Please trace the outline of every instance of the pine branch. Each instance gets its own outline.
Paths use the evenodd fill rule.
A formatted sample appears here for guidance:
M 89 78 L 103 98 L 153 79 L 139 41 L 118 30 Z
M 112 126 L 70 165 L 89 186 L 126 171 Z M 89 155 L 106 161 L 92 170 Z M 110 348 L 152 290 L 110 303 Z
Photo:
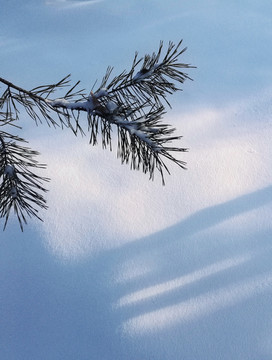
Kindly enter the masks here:
M 3 93 L 0 99 L 0 126 L 6 125 L 8 123 L 16 126 L 15 122 L 19 120 L 20 116 L 20 107 L 24 109 L 29 117 L 34 120 L 37 125 L 45 120 L 48 126 L 62 126 L 71 128 L 76 134 L 78 130 L 83 131 L 79 126 L 76 116 L 72 113 L 52 107 L 48 98 L 49 96 L 57 91 L 69 86 L 70 82 L 70 74 L 55 84 L 42 86 L 40 86 L 28 91 L 0 77 L 0 82 L 6 86 L 6 89 Z M 63 97 L 66 101 L 70 100 L 71 101 L 78 97 L 83 100 L 84 94 L 83 90 L 78 90 L 74 91 L 79 82 L 78 82 L 73 86 L 71 87 Z M 76 124 L 74 127 L 73 123 Z
M 33 172 L 31 168 L 45 168 L 45 165 L 36 163 L 38 162 L 32 158 L 39 154 L 37 152 L 18 144 L 25 141 L 19 137 L 8 134 L 4 132 L 0 132 L 0 211 L 0 217 L 5 218 L 4 228 L 5 230 L 11 209 L 13 209 L 19 221 L 20 226 L 23 231 L 23 223 L 27 224 L 26 216 L 33 217 L 33 216 L 41 220 L 41 219 L 38 215 L 38 208 L 47 208 L 45 200 L 41 193 L 46 191 L 42 184 L 50 179 L 41 177 Z
M 132 169 L 142 169 L 144 173 L 149 173 L 150 178 L 154 179 L 154 172 L 158 170 L 164 183 L 164 171 L 169 172 L 164 159 L 170 160 L 185 169 L 185 162 L 177 160 L 172 156 L 170 152 L 184 152 L 188 149 L 169 146 L 173 141 L 179 140 L 181 136 L 173 136 L 174 129 L 160 122 L 165 110 L 164 103 L 169 105 L 168 96 L 179 90 L 176 84 L 181 84 L 190 77 L 180 69 L 193 68 L 189 64 L 179 63 L 178 60 L 187 48 L 180 49 L 181 42 L 176 46 L 170 41 L 165 55 L 160 62 L 163 45 L 161 41 L 158 52 L 140 59 L 136 52 L 130 72 L 123 72 L 109 81 L 113 68 L 108 68 L 99 88 L 83 101 L 75 103 L 60 99 L 49 102 L 52 107 L 73 111 L 87 111 L 90 134 L 90 144 L 97 145 L 99 132 L 101 132 L 103 147 L 112 147 L 111 133 L 113 124 L 118 128 L 118 145 L 117 154 L 123 162 L 130 163 Z M 141 65 L 140 71 L 135 69 Z
M 87 127 L 90 134 L 90 144 L 96 145 L 100 134 L 103 147 L 112 149 L 112 128 L 117 127 L 117 155 L 123 163 L 129 163 L 132 169 L 141 170 L 153 179 L 156 172 L 160 174 L 164 185 L 164 173 L 169 171 L 166 162 L 171 161 L 185 170 L 186 163 L 175 158 L 174 153 L 187 151 L 187 149 L 175 146 L 174 142 L 180 140 L 181 136 L 175 135 L 175 129 L 161 121 L 165 111 L 165 105 L 171 106 L 167 97 L 180 89 L 179 87 L 185 80 L 190 78 L 184 69 L 194 68 L 193 66 L 179 62 L 180 57 L 187 48 L 181 48 L 182 40 L 176 46 L 170 41 L 163 57 L 163 42 L 161 42 L 157 52 L 140 58 L 135 54 L 130 71 L 124 71 L 110 80 L 113 71 L 113 67 L 108 67 L 99 87 L 88 95 L 82 90 L 78 90 L 79 80 L 75 85 L 70 86 L 70 74 L 55 84 L 39 86 L 30 90 L 26 90 L 2 78 L 0 80 L 5 89 L 0 98 L 0 127 L 9 125 L 19 128 L 20 112 L 22 108 L 26 113 L 36 124 L 45 122 L 50 126 L 69 127 L 77 136 L 78 132 L 85 134 L 81 125 L 81 113 L 87 113 Z M 44 169 L 45 165 L 37 162 L 34 158 L 39 153 L 21 145 L 24 140 L 14 135 L 1 131 L 0 136 L 0 217 L 5 218 L 4 229 L 7 224 L 12 208 L 18 218 L 21 230 L 27 221 L 27 216 L 41 219 L 38 214 L 38 208 L 46 208 L 46 203 L 42 194 L 46 191 L 43 183 L 49 180 L 34 173 L 31 169 Z M 56 98 L 55 93 L 66 88 L 66 92 L 63 96 Z

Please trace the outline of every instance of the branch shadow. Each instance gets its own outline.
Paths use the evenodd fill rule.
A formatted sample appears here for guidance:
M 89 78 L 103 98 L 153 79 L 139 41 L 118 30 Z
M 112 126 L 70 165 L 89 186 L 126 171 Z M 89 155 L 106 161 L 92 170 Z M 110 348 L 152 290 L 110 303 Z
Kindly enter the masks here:
M 123 248 L 128 248 L 133 250 L 133 247 L 137 248 L 137 251 L 143 249 L 144 252 L 148 248 L 150 244 L 155 245 L 162 242 L 161 238 L 167 238 L 171 237 L 171 241 L 175 241 L 181 233 L 183 238 L 188 237 L 205 230 L 231 218 L 256 209 L 269 204 L 272 202 L 272 186 L 269 186 L 262 189 L 241 196 L 235 199 L 216 205 L 211 206 L 198 211 L 180 222 L 157 233 L 139 240 L 127 243 Z
M 174 360 L 178 358 L 201 360 L 215 358 L 226 359 L 235 358 L 252 360 L 260 357 L 265 360 L 272 356 L 272 350 L 266 340 L 267 354 L 261 351 L 257 345 L 272 333 L 270 315 L 272 286 L 271 243 L 271 227 L 257 228 L 251 233 L 236 230 L 223 232 L 217 225 L 243 214 L 272 204 L 272 185 L 265 188 L 224 203 L 201 210 L 177 224 L 155 234 L 97 254 L 94 258 L 69 264 L 60 263 L 43 247 L 39 234 L 29 228 L 23 235 L 11 230 L 9 242 L 3 242 L 0 254 L 0 337 L 1 359 L 43 360 L 72 359 L 101 359 L 136 360 L 141 359 Z
M 131 342 L 135 347 L 140 338 L 144 343 L 147 352 L 153 342 L 162 355 L 158 359 L 175 359 L 175 352 L 168 348 L 163 350 L 163 346 L 153 341 L 159 337 L 165 343 L 175 343 L 175 351 L 179 350 L 183 355 L 183 359 L 205 359 L 215 358 L 216 350 L 220 355 L 220 359 L 241 358 L 253 359 L 260 355 L 258 347 L 252 346 L 260 336 L 266 326 L 271 330 L 272 324 L 263 326 L 262 319 L 268 317 L 272 288 L 272 268 L 271 263 L 272 247 L 271 240 L 272 231 L 271 226 L 264 228 L 254 228 L 254 232 L 232 230 L 223 232 L 217 225 L 263 207 L 272 203 L 272 186 L 241 196 L 233 200 L 201 210 L 177 224 L 155 234 L 113 250 L 110 258 L 115 259 L 112 268 L 119 267 L 119 273 L 131 268 L 131 277 L 121 277 L 112 291 L 114 308 L 116 312 L 116 328 L 119 318 L 121 331 L 137 340 Z M 210 346 L 208 353 L 192 356 L 192 349 L 206 349 Z M 195 345 L 201 337 L 205 339 L 206 344 Z M 219 345 L 214 345 L 215 339 L 220 339 Z M 151 263 L 151 268 L 145 267 L 145 263 Z M 179 336 L 184 337 L 183 342 L 178 340 Z M 198 332 L 204 329 L 204 335 Z M 229 350 L 223 354 L 226 346 Z M 257 312 L 252 315 L 252 309 Z M 226 333 L 226 327 L 231 333 Z M 122 268 L 121 263 L 127 264 Z M 254 321 L 254 328 L 250 327 Z M 263 359 L 266 354 L 261 354 Z M 272 356 L 272 351 L 268 355 Z M 238 343 L 242 340 L 243 344 Z
M 251 211 L 267 205 L 272 202 L 272 185 L 262 189 L 239 197 L 233 200 L 206 208 L 199 211 L 178 223 L 154 234 L 132 242 L 127 243 L 120 247 L 110 250 L 110 257 L 106 252 L 101 255 L 111 259 L 113 267 L 121 263 L 130 263 L 135 265 L 135 259 L 143 258 L 152 262 L 149 254 L 156 253 L 157 259 L 155 262 L 156 271 L 143 270 L 144 276 L 141 276 L 141 268 L 137 277 L 137 271 L 127 284 L 127 291 L 137 290 L 137 287 L 140 287 L 152 285 L 158 277 L 164 281 L 174 278 L 184 271 L 192 271 L 198 256 L 197 248 L 201 247 L 201 255 L 203 258 L 203 266 L 207 265 L 211 257 L 209 253 L 213 249 L 212 256 L 215 262 L 229 254 L 229 256 L 235 256 L 239 250 L 239 246 L 243 248 L 243 244 L 239 243 L 234 247 L 228 242 L 230 235 L 219 234 L 218 239 L 204 233 L 212 229 L 219 224 Z M 209 243 L 209 248 L 201 246 L 201 241 L 206 241 L 208 237 Z M 170 267 L 173 275 L 169 279 L 168 270 Z M 252 242 L 258 248 L 260 244 Z M 266 230 L 261 229 L 265 235 Z M 187 253 L 189 256 L 183 256 Z M 171 263 L 168 258 L 172 259 Z

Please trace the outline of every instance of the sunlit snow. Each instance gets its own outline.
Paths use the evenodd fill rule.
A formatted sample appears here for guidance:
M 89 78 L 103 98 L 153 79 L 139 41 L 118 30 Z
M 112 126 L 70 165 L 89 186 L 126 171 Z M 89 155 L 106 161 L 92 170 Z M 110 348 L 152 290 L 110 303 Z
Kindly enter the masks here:
M 173 109 L 168 111 L 163 120 L 177 128 L 177 133 L 183 136 L 180 146 L 189 148 L 189 152 L 180 154 L 180 158 L 188 163 L 186 171 L 170 165 L 171 176 L 166 176 L 166 186 L 162 186 L 159 174 L 152 183 L 142 172 L 133 172 L 116 157 L 116 138 L 113 142 L 113 152 L 102 150 L 101 144 L 95 147 L 88 145 L 89 137 L 76 137 L 66 129 L 49 129 L 44 125 L 37 128 L 25 117 L 22 135 L 29 141 L 32 148 L 41 152 L 40 161 L 49 165 L 43 174 L 51 178 L 46 196 L 49 209 L 41 213 L 44 222 L 30 221 L 23 234 L 12 215 L 5 232 L 0 235 L 0 360 L 57 360 L 61 359 L 134 360 L 272 360 L 272 323 L 271 312 L 272 290 L 272 184 L 272 101 L 271 40 L 272 26 L 270 15 L 272 8 L 270 1 L 198 1 L 194 2 L 160 1 L 66 1 L 22 2 L 18 9 L 8 2 L 1 7 L 0 18 L 6 36 L 19 39 L 13 49 L 7 48 L 0 40 L 1 68 L 7 78 L 29 89 L 70 73 L 90 91 L 96 79 L 101 80 L 108 65 L 113 65 L 117 73 L 130 66 L 136 49 L 140 56 L 157 50 L 160 40 L 177 42 L 182 37 L 188 49 L 183 55 L 185 61 L 198 67 L 187 71 L 194 81 L 185 81 L 183 91 L 172 96 Z M 69 7 L 77 11 L 55 11 Z M 12 174 L 12 169 L 6 168 L 6 175 Z M 115 104 L 108 104 L 113 111 Z M 17 46 L 26 41 L 26 46 Z

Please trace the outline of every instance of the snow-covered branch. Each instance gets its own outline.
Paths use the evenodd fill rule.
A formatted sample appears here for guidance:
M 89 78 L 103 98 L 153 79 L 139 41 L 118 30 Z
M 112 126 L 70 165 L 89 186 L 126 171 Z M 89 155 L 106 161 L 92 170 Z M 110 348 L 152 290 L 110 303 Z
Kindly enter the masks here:
M 78 89 L 79 82 L 72 86 L 70 84 L 70 74 L 55 84 L 39 86 L 31 90 L 25 90 L 0 77 L 0 83 L 6 87 L 0 98 L 0 126 L 12 125 L 18 128 L 18 122 L 20 118 L 20 109 L 24 109 L 31 119 L 38 123 L 46 122 L 49 126 L 64 126 L 70 128 L 76 135 L 80 132 L 84 134 L 83 128 L 88 128 L 90 135 L 90 143 L 96 145 L 100 134 L 103 146 L 112 149 L 112 128 L 117 127 L 117 156 L 121 158 L 121 162 L 130 163 L 131 169 L 140 169 L 153 179 L 155 172 L 159 172 L 164 184 L 164 173 L 168 171 L 166 160 L 173 162 L 183 169 L 186 163 L 175 158 L 172 153 L 187 151 L 183 148 L 171 144 L 176 141 L 180 140 L 180 136 L 175 134 L 175 129 L 166 124 L 162 123 L 162 118 L 165 113 L 165 105 L 170 105 L 168 96 L 179 90 L 179 85 L 190 78 L 183 70 L 193 67 L 180 62 L 180 57 L 187 48 L 181 48 L 182 41 L 175 45 L 170 41 L 163 57 L 163 43 L 161 42 L 157 52 L 139 59 L 136 52 L 130 71 L 124 71 L 111 79 L 113 68 L 109 67 L 98 88 L 86 95 L 85 91 Z M 5 217 L 5 227 L 12 207 L 15 212 L 22 228 L 26 219 L 25 214 L 38 217 L 36 207 L 46 207 L 44 199 L 41 194 L 46 189 L 40 184 L 49 179 L 41 178 L 33 173 L 29 168 L 44 168 L 44 164 L 39 164 L 32 158 L 38 153 L 18 144 L 24 140 L 5 132 L 0 132 L 0 217 Z M 68 88 L 67 92 L 63 95 L 58 97 L 54 96 L 56 92 Z M 81 114 L 85 113 L 87 118 L 87 126 L 83 122 Z
M 39 163 L 32 158 L 39 153 L 21 145 L 19 144 L 26 141 L 22 139 L 4 132 L 0 132 L 0 217 L 5 218 L 4 228 L 6 227 L 9 217 L 11 209 L 13 209 L 19 221 L 21 229 L 23 230 L 23 223 L 27 224 L 26 215 L 31 217 L 34 216 L 41 220 L 38 214 L 38 208 L 46 208 L 46 202 L 42 194 L 42 193 L 46 191 L 42 184 L 50 179 L 39 176 L 32 171 L 32 168 L 45 168 L 45 165 Z

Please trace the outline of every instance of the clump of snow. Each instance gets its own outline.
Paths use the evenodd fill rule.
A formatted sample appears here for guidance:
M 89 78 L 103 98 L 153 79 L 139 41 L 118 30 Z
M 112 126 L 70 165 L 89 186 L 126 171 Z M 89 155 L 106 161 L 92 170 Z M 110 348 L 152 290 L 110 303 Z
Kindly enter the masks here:
M 13 165 L 7 164 L 5 167 L 4 174 L 8 176 L 9 178 L 13 178 L 15 174 L 15 167 Z
M 114 111 L 116 111 L 118 107 L 118 105 L 112 101 L 108 101 L 106 105 L 107 109 L 110 113 L 114 113 Z
M 150 77 L 158 67 L 160 65 L 156 65 L 154 66 L 147 70 L 148 69 L 143 69 L 136 73 L 136 74 L 132 79 L 132 80 L 134 83 L 138 83 L 142 81 L 152 81 L 152 79 L 150 79 Z
M 106 88 L 101 88 L 101 89 L 93 94 L 97 99 L 101 97 L 107 97 L 108 95 L 108 89 Z
M 10 191 L 10 196 L 14 199 L 16 199 L 18 194 L 17 189 L 14 187 L 12 187 Z
M 83 110 L 87 112 L 92 112 L 95 108 L 96 104 L 94 103 L 93 98 L 91 95 L 86 101 L 80 101 L 74 102 L 63 99 L 47 100 L 48 103 L 53 107 L 60 107 L 71 110 Z

